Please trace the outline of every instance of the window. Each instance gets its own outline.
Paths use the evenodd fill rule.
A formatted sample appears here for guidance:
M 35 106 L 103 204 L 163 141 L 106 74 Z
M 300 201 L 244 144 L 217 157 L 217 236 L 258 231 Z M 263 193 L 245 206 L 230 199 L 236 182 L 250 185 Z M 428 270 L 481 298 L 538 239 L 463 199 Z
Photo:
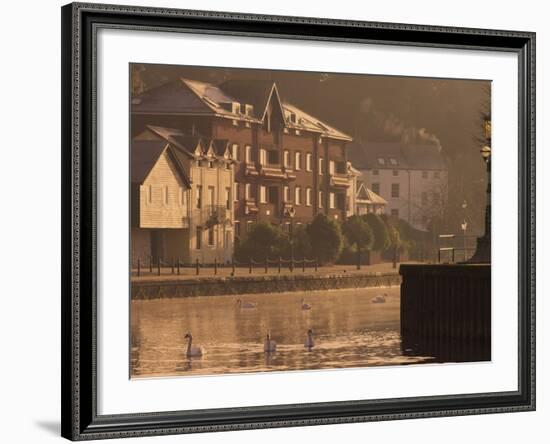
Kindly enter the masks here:
M 240 228 L 240 221 L 234 221 L 234 232 L 236 237 L 239 237 L 241 233 Z
M 271 186 L 267 188 L 267 199 L 268 203 L 276 205 L 278 205 L 279 201 L 279 187 L 277 186 Z
M 321 175 L 323 174 L 323 170 L 324 164 L 323 159 L 321 156 L 318 160 L 318 174 Z
M 213 186 L 209 186 L 208 189 L 208 205 L 213 206 L 215 203 L 215 187 Z
M 291 223 L 289 222 L 285 222 L 283 227 L 283 231 L 286 233 L 290 233 L 290 231 Z
M 261 148 L 259 151 L 260 155 L 260 164 L 262 165 L 266 165 L 267 161 L 267 154 L 265 149 Z
M 318 194 L 318 208 L 323 208 L 323 191 L 319 191 Z
M 260 188 L 260 203 L 267 203 L 266 194 L 266 187 L 263 185 L 261 185 Z
M 393 170 L 392 172 L 393 176 L 397 176 L 399 175 L 399 171 L 397 170 Z
M 239 158 L 239 145 L 237 144 L 232 144 L 232 156 L 233 160 L 237 161 L 241 160 Z
M 287 168 L 291 168 L 290 153 L 288 150 L 285 150 L 284 153 L 284 167 Z
M 329 207 L 330 209 L 334 209 L 335 207 L 335 193 L 331 192 L 329 194 Z
M 289 186 L 284 186 L 283 189 L 283 200 L 286 204 L 286 202 L 290 202 L 290 191 Z
M 395 183 L 391 185 L 391 197 L 394 198 L 399 198 L 400 190 L 399 184 L 395 184 Z
M 233 186 L 234 186 L 234 193 L 233 198 L 235 202 L 239 200 L 239 183 L 237 183 L 235 182 Z
M 269 150 L 267 153 L 267 160 L 268 164 L 277 165 L 279 164 L 279 151 L 275 150 Z
M 395 166 L 399 164 L 398 163 L 396 159 L 394 158 L 390 158 L 389 160 L 391 165 Z
M 245 199 L 247 200 L 251 199 L 251 184 L 247 183 L 246 185 L 245 183 Z
M 215 243 L 215 233 L 214 228 L 213 226 L 208 229 L 208 244 L 209 246 L 213 246 Z
M 210 168 L 214 168 L 214 163 L 213 161 L 209 161 L 208 163 L 208 167 Z
M 164 199 L 163 200 L 165 205 L 168 205 L 169 203 L 169 187 L 167 186 L 165 186 L 163 190 L 163 195 Z
M 427 179 L 428 177 L 428 172 L 426 171 L 422 171 L 422 177 L 423 179 Z
M 226 209 L 229 210 L 231 209 L 231 200 L 230 196 L 231 190 L 229 187 L 226 187 L 225 192 L 225 197 Z
M 149 204 L 151 204 L 153 200 L 152 198 L 153 194 L 153 189 L 152 185 L 149 185 L 147 189 L 147 200 Z
M 391 209 L 391 217 L 395 218 L 399 218 L 399 210 L 397 209 Z
M 311 153 L 307 153 L 306 156 L 306 171 L 311 172 L 312 170 L 312 155 Z
M 435 179 L 439 179 L 440 177 L 440 173 L 439 171 L 435 171 L 433 174 L 433 176 Z
M 202 187 L 201 185 L 197 185 L 196 189 L 195 206 L 196 209 L 201 209 L 202 207 Z
M 179 202 L 180 206 L 185 206 L 185 202 L 186 194 L 185 190 L 181 187 L 179 189 Z
M 380 183 L 372 183 L 371 186 L 371 190 L 376 194 L 380 194 Z
M 200 250 L 202 246 L 202 229 L 201 227 L 197 227 L 196 230 L 195 249 Z
M 247 233 L 250 233 L 252 230 L 253 225 L 253 221 L 249 221 L 251 220 L 247 221 Z
M 379 175 L 379 171 L 378 169 L 374 169 L 372 172 L 372 173 L 374 176 L 378 176 Z
M 302 160 L 302 153 L 300 152 L 296 152 L 295 155 L 295 169 L 297 170 L 301 170 L 302 166 L 301 164 Z
M 297 205 L 301 205 L 301 187 L 297 186 L 296 188 L 295 186 L 295 204 Z
M 434 192 L 432 197 L 434 206 L 435 205 L 439 205 L 440 203 L 440 193 L 436 192 Z
M 329 173 L 330 175 L 334 175 L 335 171 L 335 162 L 331 160 L 329 162 Z
M 312 204 L 312 189 L 308 187 L 306 189 L 306 206 L 311 206 Z
M 251 163 L 252 161 L 252 149 L 251 145 L 245 145 L 245 162 L 247 163 Z
M 346 200 L 347 202 L 346 195 L 343 193 L 338 193 L 336 196 L 336 205 L 339 210 L 345 210 L 346 208 Z
M 378 160 L 377 161 L 379 165 L 385 165 L 385 159 L 380 157 L 376 159 Z
M 422 192 L 421 195 L 421 201 L 422 205 L 427 205 L 428 203 L 428 196 L 427 192 Z

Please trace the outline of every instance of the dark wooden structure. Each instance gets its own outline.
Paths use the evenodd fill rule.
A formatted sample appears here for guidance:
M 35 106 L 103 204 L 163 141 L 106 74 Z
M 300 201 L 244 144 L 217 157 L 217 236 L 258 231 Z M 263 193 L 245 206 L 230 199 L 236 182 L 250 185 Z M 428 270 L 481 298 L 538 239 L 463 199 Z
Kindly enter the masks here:
M 434 357 L 436 361 L 483 361 L 491 359 L 491 272 L 489 264 L 404 264 L 399 268 L 402 278 L 401 293 L 401 332 L 405 354 L 426 355 Z

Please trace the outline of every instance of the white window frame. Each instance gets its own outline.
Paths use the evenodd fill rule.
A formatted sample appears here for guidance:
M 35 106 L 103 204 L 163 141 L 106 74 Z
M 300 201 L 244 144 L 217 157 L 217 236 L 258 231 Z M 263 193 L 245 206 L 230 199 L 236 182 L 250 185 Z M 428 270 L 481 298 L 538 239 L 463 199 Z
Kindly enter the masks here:
M 284 150 L 283 155 L 283 163 L 285 168 L 291 168 L 291 162 L 290 155 L 290 151 L 286 150 Z
M 312 206 L 312 188 L 310 187 L 306 187 L 306 197 L 305 202 L 306 206 Z
M 306 171 L 311 172 L 312 170 L 312 153 L 306 153 L 306 163 L 305 168 L 306 166 Z
M 334 192 L 330 192 L 329 195 L 329 207 L 330 209 L 334 209 L 336 208 L 335 203 L 335 194 Z
M 334 160 L 330 160 L 329 163 L 329 173 L 330 175 L 334 175 L 335 173 L 335 162 Z
M 323 175 L 324 160 L 321 156 L 318 160 L 318 173 L 319 175 Z
M 260 185 L 260 203 L 267 203 L 267 194 L 266 196 L 267 190 L 265 185 Z
M 285 203 L 290 202 L 290 187 L 287 185 L 286 184 L 283 188 L 283 200 Z
M 241 160 L 239 158 L 239 144 L 235 143 L 233 144 L 232 145 L 232 154 L 233 160 L 237 161 Z
M 233 195 L 233 199 L 235 202 L 239 200 L 239 184 L 240 183 L 236 182 L 232 185 L 234 185 Z
M 294 201 L 295 205 L 301 205 L 301 188 L 300 186 L 296 186 L 295 188 L 294 195 Z
M 246 145 L 245 146 L 245 162 L 248 163 L 252 163 L 252 146 L 248 144 Z
M 245 186 L 245 199 L 248 200 L 251 198 L 251 185 L 250 183 L 246 183 Z
M 323 208 L 323 191 L 320 190 L 318 193 L 318 208 Z
M 301 170 L 302 168 L 302 154 L 300 151 L 296 151 L 295 154 L 295 170 Z
M 216 193 L 215 186 L 208 186 L 208 202 L 207 204 L 211 206 L 214 206 L 216 202 Z
M 262 148 L 259 151 L 259 159 L 260 165 L 265 166 L 267 163 L 267 153 L 266 149 Z

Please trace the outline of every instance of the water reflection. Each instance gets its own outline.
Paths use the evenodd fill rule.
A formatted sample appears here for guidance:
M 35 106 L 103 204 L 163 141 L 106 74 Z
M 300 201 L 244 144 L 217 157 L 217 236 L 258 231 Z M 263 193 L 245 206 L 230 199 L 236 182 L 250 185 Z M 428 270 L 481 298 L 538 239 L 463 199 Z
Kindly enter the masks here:
M 201 374 L 210 374 L 374 366 L 425 362 L 431 358 L 420 356 L 406 356 L 402 351 L 399 329 L 399 286 L 385 289 L 350 289 L 331 291 L 308 292 L 307 296 L 302 292 L 237 296 L 218 296 L 132 301 L 131 310 L 131 376 L 137 377 Z M 186 358 L 187 341 L 184 334 L 192 332 L 194 345 L 200 345 L 206 352 L 201 358 Z M 276 353 L 264 353 L 264 341 L 267 331 L 277 343 Z M 312 329 L 315 345 L 309 352 L 304 345 L 308 329 Z M 387 292 L 386 303 L 373 303 L 373 297 Z M 237 299 L 256 304 L 254 309 L 239 307 Z M 312 309 L 302 310 L 304 296 Z

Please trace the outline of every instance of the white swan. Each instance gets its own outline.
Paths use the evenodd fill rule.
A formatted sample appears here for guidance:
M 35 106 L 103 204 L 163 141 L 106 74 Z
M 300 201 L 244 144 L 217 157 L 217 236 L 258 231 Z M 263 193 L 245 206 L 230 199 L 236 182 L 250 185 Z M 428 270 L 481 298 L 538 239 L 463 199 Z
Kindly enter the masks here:
M 385 303 L 386 301 L 387 294 L 385 293 L 382 295 L 378 295 L 374 297 L 371 301 L 373 302 L 371 303 Z
M 313 332 L 310 328 L 307 332 L 306 341 L 305 339 L 304 347 L 309 351 L 314 347 Z
M 238 307 L 241 309 L 254 309 L 256 308 L 256 304 L 251 302 L 244 302 L 240 299 L 238 299 L 237 302 Z
M 277 346 L 275 341 L 271 339 L 270 333 L 267 333 L 264 342 L 264 352 L 267 353 L 272 353 L 276 352 L 276 346 Z
M 301 309 L 304 310 L 309 310 L 311 309 L 311 305 L 307 303 L 306 303 L 304 298 L 302 298 L 301 301 Z
M 186 339 L 188 339 L 188 343 L 186 353 L 187 358 L 191 357 L 202 357 L 205 352 L 200 346 L 193 346 L 192 343 L 193 338 L 191 334 L 187 333 L 185 336 Z

